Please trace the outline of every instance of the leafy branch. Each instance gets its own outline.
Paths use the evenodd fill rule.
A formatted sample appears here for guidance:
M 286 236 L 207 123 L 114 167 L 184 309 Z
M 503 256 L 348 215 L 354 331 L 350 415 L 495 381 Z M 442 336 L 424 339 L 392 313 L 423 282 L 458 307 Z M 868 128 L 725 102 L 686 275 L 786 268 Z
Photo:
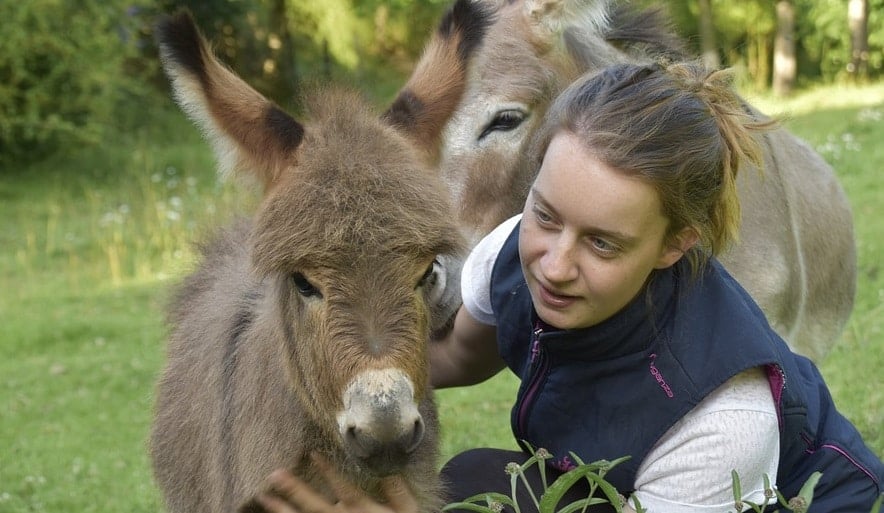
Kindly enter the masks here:
M 464 510 L 476 513 L 500 513 L 506 505 L 516 513 L 523 513 L 517 498 L 517 492 L 520 482 L 525 488 L 537 513 L 585 513 L 588 507 L 600 504 L 609 504 L 619 513 L 628 502 L 604 477 L 611 469 L 629 459 L 629 455 L 612 461 L 600 460 L 585 464 L 575 453 L 568 453 L 578 465 L 560 476 L 549 485 L 545 461 L 554 457 L 542 447 L 536 450 L 526 443 L 531 456 L 522 464 L 511 462 L 506 465 L 505 470 L 511 477 L 510 495 L 494 492 L 480 493 L 458 502 L 451 503 L 442 508 L 443 512 L 454 510 Z M 770 505 L 777 503 L 786 511 L 797 513 L 806 513 L 812 502 L 814 490 L 823 473 L 814 472 L 802 486 L 798 494 L 788 500 L 772 486 L 768 474 L 763 475 L 765 501 L 759 504 L 742 498 L 741 483 L 738 473 L 732 470 L 732 485 L 735 510 L 740 513 L 747 504 L 754 513 L 761 513 Z M 586 497 L 559 507 L 559 503 L 569 489 L 582 480 L 590 486 Z M 526 477 L 526 473 L 533 465 L 537 465 L 543 489 L 538 496 Z M 629 500 L 635 513 L 647 513 L 634 494 Z M 884 494 L 873 505 L 869 513 L 880 513 Z
M 511 477 L 511 496 L 494 492 L 481 493 L 444 506 L 442 512 L 458 509 L 479 513 L 500 513 L 504 506 L 509 506 L 517 513 L 523 513 L 517 498 L 517 491 L 520 483 L 525 487 L 536 510 L 541 513 L 584 513 L 588 507 L 599 504 L 610 504 L 619 513 L 627 501 L 604 477 L 611 469 L 630 458 L 625 456 L 612 461 L 602 460 L 586 463 L 573 453 L 569 453 L 573 461 L 578 462 L 576 467 L 560 475 L 553 483 L 549 484 L 546 472 L 546 460 L 552 458 L 551 454 L 543 448 L 535 450 L 528 445 L 531 456 L 522 464 L 512 462 L 507 464 L 505 470 Z M 585 481 L 590 488 L 586 498 L 580 499 L 558 508 L 559 503 L 567 491 L 580 481 Z M 527 479 L 526 473 L 533 465 L 537 465 L 543 489 L 539 497 Z M 632 497 L 634 508 L 639 513 L 645 512 L 636 498 Z M 600 491 L 602 496 L 597 496 Z

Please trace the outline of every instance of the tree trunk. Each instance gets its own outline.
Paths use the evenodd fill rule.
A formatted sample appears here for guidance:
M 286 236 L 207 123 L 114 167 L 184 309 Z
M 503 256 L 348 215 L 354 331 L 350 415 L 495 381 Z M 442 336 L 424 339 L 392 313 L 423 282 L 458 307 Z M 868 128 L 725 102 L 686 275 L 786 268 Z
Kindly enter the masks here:
M 773 79 L 772 86 L 774 94 L 778 96 L 785 96 L 791 93 L 794 87 L 797 73 L 797 66 L 794 37 L 795 23 L 795 12 L 792 0 L 778 0 L 776 5 L 777 21 L 777 29 L 774 46 Z
M 271 39 L 267 42 L 275 61 L 276 69 L 271 68 L 269 74 L 275 75 L 269 79 L 274 85 L 275 95 L 283 105 L 294 103 L 299 88 L 294 43 L 289 26 L 286 0 L 273 0 L 270 12 L 270 27 Z M 268 74 L 266 66 L 264 74 Z
M 711 0 L 698 0 L 699 8 L 699 31 L 703 63 L 710 69 L 718 69 L 721 64 L 717 47 L 711 4 Z
M 771 71 L 771 49 L 770 34 L 766 33 L 757 33 L 755 36 L 757 54 L 756 87 L 759 91 L 766 89 L 770 83 Z
M 848 21 L 851 43 L 851 59 L 847 66 L 847 70 L 850 76 L 855 80 L 865 78 L 868 72 L 869 49 L 868 42 L 868 22 L 870 6 L 868 0 L 850 0 L 848 7 Z

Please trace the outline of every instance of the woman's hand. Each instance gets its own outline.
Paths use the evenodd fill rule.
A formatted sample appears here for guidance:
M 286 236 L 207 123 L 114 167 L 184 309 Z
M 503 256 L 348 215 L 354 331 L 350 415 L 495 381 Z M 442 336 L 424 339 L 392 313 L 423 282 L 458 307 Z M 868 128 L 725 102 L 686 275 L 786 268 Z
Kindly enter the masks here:
M 326 461 L 317 455 L 313 455 L 312 459 L 336 497 L 337 501 L 330 501 L 302 480 L 285 470 L 276 470 L 268 479 L 268 483 L 273 493 L 263 492 L 254 499 L 268 512 L 273 513 L 417 513 L 418 507 L 417 501 L 401 476 L 393 476 L 385 478 L 381 481 L 381 490 L 388 503 L 379 503 L 372 497 L 343 479 Z

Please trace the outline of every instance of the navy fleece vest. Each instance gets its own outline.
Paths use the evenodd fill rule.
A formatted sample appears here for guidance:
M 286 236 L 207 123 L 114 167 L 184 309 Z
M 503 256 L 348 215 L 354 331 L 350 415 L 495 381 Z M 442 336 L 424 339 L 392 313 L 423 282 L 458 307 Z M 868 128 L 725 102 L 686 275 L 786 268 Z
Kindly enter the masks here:
M 823 471 L 811 510 L 820 512 L 847 511 L 868 512 L 884 480 L 884 465 L 865 445 L 856 429 L 836 411 L 821 376 L 810 360 L 794 354 L 769 326 L 761 310 L 717 261 L 710 262 L 699 282 L 689 283 L 685 262 L 654 274 L 647 290 L 609 320 L 586 329 L 564 331 L 545 325 L 536 315 L 518 260 L 518 224 L 500 251 L 492 272 L 491 299 L 497 323 L 499 353 L 522 381 L 511 418 L 514 437 L 550 451 L 556 458 L 552 464 L 563 470 L 573 463 L 566 457 L 571 451 L 586 462 L 632 456 L 605 477 L 623 493 L 634 491 L 637 469 L 660 436 L 714 390 L 739 372 L 761 366 L 767 373 L 779 416 L 781 445 L 777 487 L 787 497 L 793 497 L 813 471 Z

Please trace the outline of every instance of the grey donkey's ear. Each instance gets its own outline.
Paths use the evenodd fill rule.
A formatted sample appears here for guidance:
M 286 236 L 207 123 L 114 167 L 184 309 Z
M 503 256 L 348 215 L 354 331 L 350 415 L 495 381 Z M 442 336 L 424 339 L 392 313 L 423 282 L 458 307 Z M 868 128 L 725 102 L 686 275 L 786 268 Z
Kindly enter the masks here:
M 383 119 L 409 138 L 434 161 L 438 155 L 442 130 L 459 104 L 466 86 L 468 62 L 475 50 L 481 45 L 487 30 L 494 20 L 494 6 L 475 0 L 458 0 L 444 16 L 423 53 L 408 81 L 384 114 Z
M 271 187 L 291 162 L 304 137 L 304 126 L 251 87 L 218 61 L 188 11 L 181 11 L 174 15 L 161 18 L 154 29 L 164 69 L 171 81 L 175 98 L 181 107 L 195 123 L 201 127 L 214 149 L 222 173 L 228 174 L 234 171 L 249 170 L 267 188 Z

